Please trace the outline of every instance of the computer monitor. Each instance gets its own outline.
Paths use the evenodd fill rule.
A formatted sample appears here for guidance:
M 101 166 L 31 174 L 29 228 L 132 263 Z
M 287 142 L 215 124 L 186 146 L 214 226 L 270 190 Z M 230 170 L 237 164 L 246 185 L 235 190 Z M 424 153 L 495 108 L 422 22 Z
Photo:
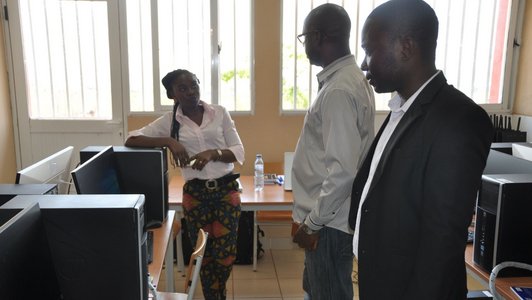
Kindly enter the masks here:
M 13 198 L 18 195 L 34 195 L 53 194 L 57 194 L 57 184 L 0 184 L 0 206 L 4 204 Z
M 64 194 L 68 193 L 69 179 L 72 155 L 74 147 L 69 146 L 21 170 L 16 173 L 16 183 L 19 184 L 53 183 L 58 184 L 58 191 L 60 194 Z
M 517 144 L 512 144 L 512 155 L 518 158 L 524 159 L 530 161 L 532 161 L 532 144 L 528 143 L 519 143 Z
M 145 194 L 145 202 L 146 227 L 151 228 L 160 227 L 166 217 L 168 210 L 168 175 L 166 148 L 145 148 L 117 146 L 113 146 L 113 149 L 120 181 L 120 189 L 123 194 Z M 104 150 L 105 146 L 89 146 L 80 150 L 80 162 L 83 164 L 97 154 Z
M 484 175 L 497 174 L 532 174 L 532 161 L 525 160 L 493 149 L 491 149 L 488 156 L 485 168 L 483 172 Z
M 120 194 L 121 190 L 119 180 L 119 173 L 117 168 L 115 154 L 112 146 L 108 146 L 71 172 L 74 183 L 78 194 Z
M 0 206 L 0 299 L 33 299 L 58 300 L 62 298 L 43 224 L 42 217 L 38 204 L 34 201 L 15 209 L 5 209 Z
M 18 196 L 3 205 L 0 209 L 17 209 L 35 201 L 39 204 L 43 226 L 45 230 L 56 275 L 64 299 L 89 300 L 100 299 L 148 300 L 148 282 L 146 248 L 146 234 L 144 230 L 144 195 L 129 194 L 127 195 L 30 195 Z M 32 273 L 32 268 L 19 266 L 20 271 Z M 42 297 L 26 298 L 4 298 L 0 296 L 0 299 L 43 299 Z M 23 230 L 16 233 L 22 235 Z M 0 248 L 6 244 L 2 242 Z M 4 271 L 0 267 L 0 274 Z

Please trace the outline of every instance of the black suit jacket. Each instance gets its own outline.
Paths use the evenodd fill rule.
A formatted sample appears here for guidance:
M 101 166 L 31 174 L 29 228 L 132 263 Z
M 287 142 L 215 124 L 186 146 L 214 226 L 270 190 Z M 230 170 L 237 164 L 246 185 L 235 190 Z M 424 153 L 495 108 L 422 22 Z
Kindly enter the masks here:
M 467 293 L 464 257 L 468 227 L 471 221 L 477 193 L 493 135 L 493 128 L 486 112 L 458 90 L 447 84 L 444 74 L 440 73 L 424 88 L 400 121 L 385 148 L 375 173 L 366 198 L 362 206 L 359 236 L 359 290 L 361 299 L 464 299 Z M 354 181 L 349 222 L 351 227 L 355 227 L 358 207 L 376 145 L 381 134 L 388 121 L 388 117 L 378 134 Z

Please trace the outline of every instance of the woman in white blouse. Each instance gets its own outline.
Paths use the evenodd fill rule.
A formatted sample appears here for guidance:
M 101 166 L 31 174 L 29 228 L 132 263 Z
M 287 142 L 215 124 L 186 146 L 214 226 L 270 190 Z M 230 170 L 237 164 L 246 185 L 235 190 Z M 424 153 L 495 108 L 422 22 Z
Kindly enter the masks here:
M 202 228 L 210 234 L 201 271 L 201 280 L 205 299 L 225 299 L 226 291 L 225 286 L 233 265 L 236 255 L 237 228 L 241 209 L 237 182 L 238 174 L 233 174 L 234 162 L 244 163 L 244 148 L 229 113 L 222 106 L 206 103 L 200 100 L 199 81 L 194 74 L 186 70 L 176 70 L 169 73 L 161 80 L 169 98 L 174 100 L 174 109 L 141 129 L 130 132 L 125 144 L 126 146 L 149 147 L 167 147 L 171 152 L 176 165 L 181 167 L 181 172 L 186 182 L 183 188 L 183 210 L 187 224 L 188 234 L 193 246 L 196 242 L 198 230 Z

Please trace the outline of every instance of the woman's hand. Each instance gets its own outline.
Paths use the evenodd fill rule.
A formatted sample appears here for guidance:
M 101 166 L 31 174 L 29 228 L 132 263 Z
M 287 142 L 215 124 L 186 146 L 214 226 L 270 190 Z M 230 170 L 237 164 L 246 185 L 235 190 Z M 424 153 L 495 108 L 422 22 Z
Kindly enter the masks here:
M 191 157 L 190 158 L 191 167 L 194 169 L 201 171 L 209 161 L 214 161 L 218 158 L 218 154 L 216 150 L 207 150 L 202 152 L 201 152 Z
M 188 165 L 189 161 L 189 157 L 187 152 L 183 145 L 176 140 L 172 139 L 173 142 L 170 143 L 169 148 L 173 156 L 175 162 L 178 167 L 184 167 Z

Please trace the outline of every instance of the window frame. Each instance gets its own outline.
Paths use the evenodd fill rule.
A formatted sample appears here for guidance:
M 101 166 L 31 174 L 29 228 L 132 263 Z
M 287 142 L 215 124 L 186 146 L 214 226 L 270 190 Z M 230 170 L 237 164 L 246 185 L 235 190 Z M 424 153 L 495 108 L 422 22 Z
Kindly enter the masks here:
M 526 0 L 509 0 L 511 3 L 508 8 L 506 25 L 508 29 L 505 35 L 504 53 L 501 64 L 501 78 L 502 82 L 499 93 L 501 98 L 501 103 L 493 104 L 477 104 L 489 113 L 512 113 L 516 90 L 516 82 L 519 65 L 519 54 L 521 42 L 522 29 L 524 21 L 524 10 Z M 281 11 L 280 42 L 281 62 L 279 74 L 279 111 L 280 115 L 301 115 L 306 113 L 308 109 L 283 109 L 283 27 L 284 1 L 294 1 L 292 0 L 281 0 Z M 359 46 L 359 41 L 356 48 L 351 50 L 357 62 L 361 62 L 364 55 Z M 377 115 L 387 115 L 390 111 L 380 109 L 375 111 Z M 351 35 L 351 39 L 355 38 L 358 40 L 361 34 L 357 31 Z M 352 24 L 359 21 L 359 7 L 357 7 L 356 14 L 356 20 L 352 20 Z M 424 0 L 433 6 L 435 0 Z M 296 32 L 294 39 L 297 46 L 298 42 L 296 37 L 300 32 Z M 296 30 L 303 25 L 302 24 L 295 24 Z M 309 107 L 312 105 L 314 98 L 310 99 Z M 374 93 L 376 97 L 381 94 Z M 301 21 L 296 18 L 296 22 Z M 311 68 L 316 68 L 316 66 L 311 66 Z M 310 80 L 315 80 L 315 78 L 310 78 Z
M 160 116 L 167 112 L 172 110 L 172 106 L 162 104 L 160 97 L 162 88 L 160 74 L 160 64 L 158 47 L 159 43 L 158 16 L 158 1 L 150 1 L 151 34 L 152 36 L 151 41 L 153 73 L 153 111 L 131 111 L 130 105 L 129 80 L 129 64 L 127 52 L 128 47 L 127 36 L 127 9 L 121 9 L 120 12 L 123 18 L 121 27 L 124 28 L 122 35 L 122 51 L 123 79 L 124 110 L 131 116 Z M 219 51 L 220 47 L 219 18 L 219 12 L 218 7 L 223 0 L 208 0 L 210 3 L 210 11 L 211 33 L 210 39 L 211 55 L 211 104 L 220 104 L 220 95 L 221 91 L 220 76 L 220 56 Z M 250 63 L 249 67 L 250 73 L 250 110 L 228 110 L 231 115 L 255 115 L 255 83 L 254 58 L 255 8 L 255 0 L 249 0 L 250 4 L 250 22 L 251 26 L 250 41 Z M 126 6 L 125 0 L 122 0 Z

